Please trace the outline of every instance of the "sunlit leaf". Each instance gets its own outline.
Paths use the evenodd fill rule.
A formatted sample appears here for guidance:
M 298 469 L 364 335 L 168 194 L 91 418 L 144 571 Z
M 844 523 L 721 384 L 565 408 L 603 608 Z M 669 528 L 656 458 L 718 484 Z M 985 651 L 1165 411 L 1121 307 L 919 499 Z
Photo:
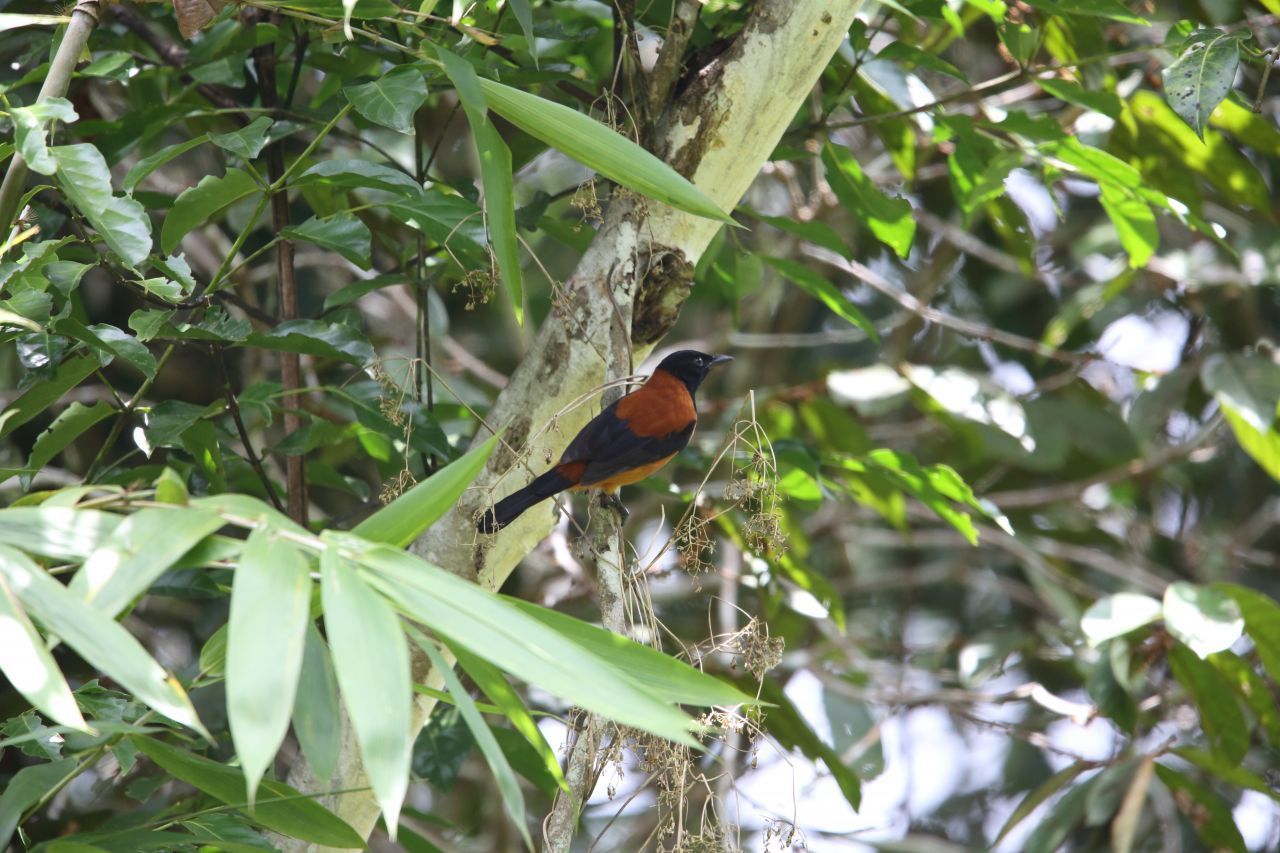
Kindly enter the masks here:
M 1202 139 L 1210 116 L 1231 90 L 1239 63 L 1240 38 L 1238 34 L 1229 34 L 1217 29 L 1210 28 L 1195 33 L 1187 42 L 1180 57 L 1163 72 L 1165 95 L 1172 109 L 1191 126 Z
M 87 730 L 87 726 L 64 677 L 45 644 L 26 615 L 5 577 L 0 574 L 0 668 L 11 686 L 25 697 L 37 709 L 59 723 L 80 730 Z
M 236 569 L 231 598 L 226 655 L 226 704 L 232 738 L 244 772 L 249 802 L 253 803 L 259 781 L 271 763 L 287 731 L 303 659 L 304 643 L 308 622 L 311 588 L 308 559 L 290 542 L 262 527 L 251 532 Z
M 1134 593 L 1118 593 L 1098 600 L 1084 614 L 1081 621 L 1081 629 L 1090 644 L 1096 646 L 1110 639 L 1121 636 L 1158 620 L 1162 614 L 1161 602 L 1148 596 Z

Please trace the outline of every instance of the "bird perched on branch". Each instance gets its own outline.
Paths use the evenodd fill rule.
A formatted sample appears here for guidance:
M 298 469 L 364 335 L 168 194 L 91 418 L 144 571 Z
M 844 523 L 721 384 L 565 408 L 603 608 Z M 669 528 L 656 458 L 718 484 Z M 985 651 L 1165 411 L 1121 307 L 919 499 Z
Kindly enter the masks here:
M 697 415 L 694 394 L 712 367 L 733 359 L 727 355 L 714 356 L 692 350 L 682 350 L 665 357 L 641 387 L 608 406 L 577 434 L 554 467 L 493 506 L 477 521 L 477 530 L 491 534 L 512 522 L 530 507 L 563 491 L 597 489 L 611 496 L 622 486 L 640 481 L 663 467 L 689 442 L 696 425 Z M 614 504 L 624 516 L 626 512 L 614 496 Z

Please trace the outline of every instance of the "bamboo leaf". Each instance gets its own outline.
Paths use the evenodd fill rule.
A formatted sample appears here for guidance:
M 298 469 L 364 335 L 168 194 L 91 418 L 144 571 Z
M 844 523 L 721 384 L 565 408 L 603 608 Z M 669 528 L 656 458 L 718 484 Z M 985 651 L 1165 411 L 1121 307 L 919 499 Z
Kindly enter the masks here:
M 64 677 L 40 636 L 26 615 L 5 577 L 0 575 L 0 667 L 10 684 L 39 710 L 58 723 L 83 731 L 89 730 Z
M 351 562 L 338 552 L 338 544 L 330 539 L 321 555 L 321 586 L 325 620 L 338 682 L 371 784 L 392 838 L 407 788 L 412 746 L 410 713 L 412 697 L 409 657 L 403 630 L 391 605 L 360 578 Z
M 448 511 L 477 477 L 497 446 L 500 437 L 495 435 L 401 495 L 392 502 L 365 519 L 351 531 L 355 534 L 372 542 L 380 542 L 399 547 L 406 547 Z
M 523 291 L 515 217 L 510 150 L 488 117 L 479 79 L 470 63 L 442 48 L 437 47 L 437 53 L 455 86 L 470 123 L 480 163 L 487 226 L 500 274 L 511 301 L 517 322 L 523 323 Z
M 133 636 L 114 620 L 84 601 L 21 553 L 0 545 L 0 571 L 24 608 L 48 630 L 59 636 L 87 662 L 128 689 L 140 700 L 157 711 L 211 739 L 201 722 L 180 684 L 157 664 Z
M 657 157 L 606 126 L 583 114 L 559 104 L 481 77 L 479 83 L 488 107 L 526 132 L 619 184 L 647 196 L 693 214 L 731 224 L 733 220 L 699 189 Z
M 288 728 L 302 665 L 311 594 L 308 560 L 294 545 L 263 527 L 250 533 L 235 574 L 230 606 L 226 662 L 226 702 L 231 734 L 244 772 L 249 802 L 253 803 L 260 778 L 271 764 Z
M 491 731 L 484 721 L 470 696 L 460 682 L 451 665 L 447 663 L 431 641 L 415 629 L 410 628 L 410 634 L 429 659 L 437 672 L 442 676 L 446 688 L 452 697 L 494 775 L 505 806 L 521 834 L 527 848 L 533 850 L 532 840 L 528 832 L 523 794 L 509 762 Z

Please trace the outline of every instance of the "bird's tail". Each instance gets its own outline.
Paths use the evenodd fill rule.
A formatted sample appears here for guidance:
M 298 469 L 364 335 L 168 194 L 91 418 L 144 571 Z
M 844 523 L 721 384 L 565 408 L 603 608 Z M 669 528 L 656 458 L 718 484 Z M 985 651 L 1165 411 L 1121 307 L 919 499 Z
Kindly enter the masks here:
M 477 523 L 477 529 L 481 532 L 491 534 L 508 525 L 532 506 L 557 494 L 575 485 L 575 481 L 556 468 L 552 468 L 521 489 L 499 501 L 481 517 Z

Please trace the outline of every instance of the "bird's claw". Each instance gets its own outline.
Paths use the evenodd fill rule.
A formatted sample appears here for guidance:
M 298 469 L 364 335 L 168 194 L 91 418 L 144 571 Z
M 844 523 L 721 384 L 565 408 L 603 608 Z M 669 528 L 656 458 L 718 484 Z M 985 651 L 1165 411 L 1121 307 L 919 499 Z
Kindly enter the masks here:
M 629 516 L 629 512 L 616 493 L 605 493 L 601 492 L 598 503 L 603 508 L 611 509 L 616 512 L 620 523 L 625 523 Z

